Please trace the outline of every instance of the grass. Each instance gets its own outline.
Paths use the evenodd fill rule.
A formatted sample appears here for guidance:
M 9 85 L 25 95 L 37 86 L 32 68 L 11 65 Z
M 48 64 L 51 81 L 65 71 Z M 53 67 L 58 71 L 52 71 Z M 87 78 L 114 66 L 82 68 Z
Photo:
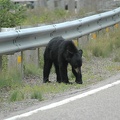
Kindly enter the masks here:
M 43 100 L 41 92 L 38 90 L 37 90 L 33 91 L 33 93 L 31 95 L 31 99 L 39 99 L 37 100 L 42 101 Z
M 37 100 L 42 101 L 43 100 L 42 95 L 40 89 L 36 86 L 34 87 L 30 86 L 32 87 L 28 86 L 25 86 L 21 88 L 18 89 L 20 90 L 16 89 L 12 91 L 10 91 L 9 101 L 12 102 L 25 100 L 23 99 L 39 99 Z
M 68 18 L 69 15 L 70 17 L 70 13 L 67 13 L 65 10 L 59 9 L 49 11 L 49 10 L 42 8 L 44 9 L 38 8 L 33 10 L 29 10 L 27 11 L 27 15 L 28 15 L 26 20 L 25 20 L 23 24 L 26 25 L 32 25 L 41 24 L 48 23 L 52 23 L 56 21 L 56 22 L 60 22 L 63 21 Z
M 11 92 L 10 93 L 9 100 L 10 102 L 19 101 L 26 99 L 36 99 L 40 101 L 41 101 L 48 98 L 47 96 L 51 96 L 55 94 L 60 93 L 67 91 L 71 89 L 73 89 L 73 85 L 67 85 L 63 83 L 60 84 L 55 82 L 55 83 L 48 84 L 36 85 L 33 86 L 27 85 L 23 87 L 16 90 L 14 90 Z M 74 88 L 80 88 L 80 85 L 76 84 L 74 84 Z
M 112 30 L 109 34 L 109 36 L 106 36 L 106 34 L 98 34 L 100 35 L 96 38 L 98 39 L 90 39 L 87 44 L 87 46 L 86 44 L 83 48 L 85 52 L 84 53 L 85 57 L 89 57 L 88 58 L 91 56 L 100 57 L 106 58 L 104 57 L 109 57 L 112 52 L 115 52 L 113 51 L 120 48 L 120 41 L 119 28 L 118 31 L 114 32 Z M 116 56 L 116 59 L 119 60 L 119 56 Z
M 69 11 L 71 12 L 61 9 L 50 10 L 45 8 L 35 8 L 37 9 L 27 10 L 26 16 L 27 14 L 27 16 L 26 20 L 21 24 L 26 25 L 31 25 L 46 24 L 52 24 L 62 22 L 64 22 L 71 19 L 75 19 L 77 18 L 79 19 L 81 17 L 86 16 L 86 13 L 91 11 L 89 10 L 82 9 L 77 13 L 76 14 L 73 10 L 73 12 Z
M 41 69 L 36 66 L 33 64 L 26 64 L 25 67 L 25 71 L 24 72 L 25 76 L 33 75 L 38 76 L 42 73 Z
M 9 100 L 11 102 L 20 101 L 24 99 L 24 93 L 19 90 L 15 90 L 11 92 Z
M 22 81 L 20 73 L 13 70 L 14 71 L 12 71 L 8 73 L 2 72 L 0 75 L 0 89 L 4 89 L 3 88 L 7 90 L 11 89 L 9 90 L 14 89 L 19 86 L 22 86 Z
M 119 71 L 120 70 L 120 66 L 116 64 L 112 64 L 108 66 L 105 66 L 105 69 L 111 72 L 114 71 Z
M 114 62 L 120 62 L 120 48 L 118 49 L 117 50 L 114 55 Z

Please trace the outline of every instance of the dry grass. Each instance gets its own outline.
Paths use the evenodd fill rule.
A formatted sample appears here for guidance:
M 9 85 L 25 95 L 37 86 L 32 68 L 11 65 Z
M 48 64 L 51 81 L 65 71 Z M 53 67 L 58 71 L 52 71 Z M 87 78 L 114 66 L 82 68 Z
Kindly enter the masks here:
M 89 57 L 93 56 L 98 57 L 104 57 L 102 58 L 107 57 L 109 57 L 111 54 L 113 52 L 120 48 L 120 33 L 119 35 L 120 27 L 119 29 L 115 30 L 117 29 L 113 30 L 115 31 L 111 30 L 108 35 L 108 33 L 106 34 L 102 34 L 104 33 L 97 35 L 99 36 L 95 39 L 90 39 L 87 44 L 83 49 L 84 49 L 85 53 L 85 55 L 84 53 L 85 57 Z M 116 59 L 120 60 L 119 59 L 119 55 L 118 55 L 117 54 Z M 118 53 L 119 54 L 119 51 Z

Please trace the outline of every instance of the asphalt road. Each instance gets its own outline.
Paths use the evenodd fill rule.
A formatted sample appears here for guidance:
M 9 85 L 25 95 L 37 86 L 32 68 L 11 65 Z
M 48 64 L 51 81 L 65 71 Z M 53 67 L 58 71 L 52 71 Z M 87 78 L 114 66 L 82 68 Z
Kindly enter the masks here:
M 110 84 L 116 81 L 119 81 L 119 83 L 104 89 L 100 90 L 97 92 L 93 92 L 93 93 L 89 95 L 89 94 L 85 96 L 69 102 L 65 104 L 59 105 L 57 107 L 49 108 L 51 109 L 40 110 L 30 115 L 27 114 L 27 117 L 21 117 L 16 120 L 120 120 L 120 78 L 119 80 L 115 80 L 110 82 L 109 83 Z M 103 83 L 105 84 L 101 86 L 95 86 L 93 90 L 101 87 L 104 86 L 108 85 L 108 83 Z M 84 93 L 90 93 L 88 92 L 92 90 L 86 90 L 88 91 L 84 91 Z M 14 119 L 10 119 L 8 120 L 12 120 Z M 81 92 L 79 95 L 82 94 Z

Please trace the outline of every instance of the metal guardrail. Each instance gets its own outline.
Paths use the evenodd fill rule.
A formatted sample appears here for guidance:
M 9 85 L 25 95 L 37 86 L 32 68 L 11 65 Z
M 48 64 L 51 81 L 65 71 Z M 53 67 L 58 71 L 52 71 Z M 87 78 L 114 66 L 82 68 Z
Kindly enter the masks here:
M 38 27 L 23 29 L 13 31 L 5 32 L 1 32 L 0 35 L 0 55 L 5 54 L 9 54 L 25 50 L 39 47 L 47 45 L 47 44 L 49 41 L 51 39 L 57 36 L 61 36 L 67 40 L 68 39 L 78 38 L 80 37 L 88 34 L 102 29 L 113 25 L 119 22 L 120 22 L 120 8 L 118 8 L 111 11 L 105 12 L 100 14 L 94 15 L 80 19 L 57 24 L 49 25 Z

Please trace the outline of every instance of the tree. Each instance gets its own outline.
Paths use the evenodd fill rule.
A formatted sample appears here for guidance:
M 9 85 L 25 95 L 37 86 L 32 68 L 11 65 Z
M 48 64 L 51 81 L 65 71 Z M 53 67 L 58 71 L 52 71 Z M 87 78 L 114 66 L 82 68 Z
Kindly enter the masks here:
M 5 27 L 15 27 L 20 25 L 26 17 L 25 11 L 25 7 L 19 4 L 15 4 L 15 3 L 9 0 L 0 0 L 0 28 Z

